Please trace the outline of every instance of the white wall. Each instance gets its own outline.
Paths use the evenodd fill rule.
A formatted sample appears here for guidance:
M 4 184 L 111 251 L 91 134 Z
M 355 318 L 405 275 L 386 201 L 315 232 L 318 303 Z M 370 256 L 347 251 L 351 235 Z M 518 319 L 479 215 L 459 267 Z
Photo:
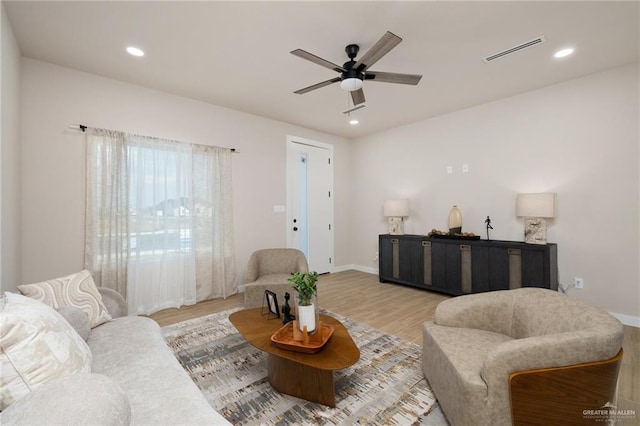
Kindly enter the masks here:
M 0 165 L 0 290 L 16 291 L 16 286 L 21 283 L 21 181 L 20 165 L 21 161 L 20 134 L 20 89 L 21 81 L 20 72 L 21 54 L 5 11 L 4 4 L 0 4 L 1 26 L 1 93 L 0 108 L 1 124 Z
M 290 134 L 335 145 L 335 264 L 376 270 L 377 234 L 387 232 L 381 205 L 386 198 L 409 197 L 412 211 L 406 225 L 406 233 L 426 233 L 432 228 L 445 229 L 448 212 L 453 203 L 461 207 L 465 230 L 484 235 L 484 219 L 490 214 L 494 224 L 493 239 L 522 240 L 523 223 L 515 217 L 515 195 L 519 192 L 557 191 L 559 212 L 549 227 L 549 241 L 558 243 L 561 283 L 570 284 L 575 276 L 584 278 L 586 288 L 569 292 L 573 296 L 637 321 L 640 316 L 639 181 L 638 66 L 623 67 L 351 141 L 263 118 L 28 59 L 22 59 L 22 106 L 23 268 L 24 283 L 69 273 L 82 267 L 84 206 L 84 136 L 67 128 L 68 124 L 78 123 L 176 139 L 238 148 L 241 153 L 234 157 L 234 202 L 238 273 L 242 283 L 247 257 L 257 248 L 286 245 L 285 214 L 273 214 L 273 205 L 285 205 L 285 174 L 286 136 Z M 469 163 L 470 173 L 461 174 L 462 163 Z M 454 174 L 446 174 L 447 165 L 454 166 Z
M 23 92 L 22 117 L 24 212 L 23 227 L 23 276 L 25 283 L 60 276 L 83 268 L 85 168 L 85 139 L 82 133 L 68 129 L 68 125 L 76 123 L 198 143 L 237 148 L 240 153 L 233 156 L 233 184 L 236 255 L 239 283 L 243 284 L 247 259 L 258 248 L 286 246 L 285 213 L 273 213 L 273 205 L 286 205 L 285 179 L 286 135 L 294 135 L 334 145 L 335 167 L 335 256 L 337 266 L 348 259 L 348 168 L 350 161 L 350 150 L 347 140 L 338 137 L 129 84 L 29 59 L 23 58 L 22 65 Z
M 450 207 L 457 203 L 463 215 L 463 230 L 485 236 L 484 222 L 487 215 L 491 216 L 494 229 L 491 239 L 523 240 L 523 221 L 515 216 L 515 194 L 523 192 L 558 192 L 557 217 L 550 222 L 547 240 L 558 243 L 560 280 L 562 284 L 573 283 L 573 277 L 584 277 L 584 290 L 570 290 L 571 296 L 602 307 L 609 311 L 629 316 L 640 325 L 639 222 L 639 134 L 638 69 L 636 65 L 623 67 L 556 85 L 355 140 L 352 149 L 353 205 L 360 207 L 352 212 L 352 262 L 363 268 L 378 268 L 373 259 L 377 250 L 377 235 L 388 231 L 382 214 L 383 200 L 390 198 L 410 198 L 411 214 L 405 225 L 405 233 L 426 234 L 433 228 L 445 230 Z M 461 170 L 464 163 L 469 164 L 469 173 L 463 174 Z M 446 174 L 447 165 L 453 166 L 454 174 Z

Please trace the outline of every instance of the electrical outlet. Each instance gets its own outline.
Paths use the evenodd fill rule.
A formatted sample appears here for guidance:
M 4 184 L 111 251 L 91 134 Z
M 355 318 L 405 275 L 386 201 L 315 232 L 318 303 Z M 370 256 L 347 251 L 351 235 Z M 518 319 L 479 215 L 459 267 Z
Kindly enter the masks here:
M 447 174 L 452 174 L 453 172 L 453 166 L 447 166 L 446 170 L 447 172 Z
M 373 262 L 377 262 L 379 258 L 379 254 L 380 253 L 376 252 L 374 257 Z
M 462 172 L 464 173 L 468 173 L 469 171 L 469 165 L 466 163 L 462 165 Z
M 574 285 L 576 289 L 583 289 L 583 287 L 584 283 L 583 278 L 575 277 L 574 278 Z

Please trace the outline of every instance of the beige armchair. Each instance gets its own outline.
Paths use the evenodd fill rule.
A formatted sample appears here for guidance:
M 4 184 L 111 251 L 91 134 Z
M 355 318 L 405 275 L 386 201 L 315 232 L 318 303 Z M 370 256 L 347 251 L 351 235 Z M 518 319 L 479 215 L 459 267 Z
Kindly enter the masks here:
M 434 320 L 425 323 L 423 329 L 423 371 L 451 425 L 583 424 L 591 420 L 585 418 L 585 410 L 598 410 L 608 403 L 615 403 L 616 386 L 622 351 L 623 326 L 619 321 L 606 312 L 553 291 L 539 288 L 524 288 L 462 296 L 441 302 L 436 309 Z
M 300 250 L 288 248 L 275 248 L 273 249 L 264 249 L 254 252 L 251 256 L 248 263 L 245 281 L 245 308 L 261 307 L 263 304 L 265 290 L 269 290 L 276 293 L 279 306 L 281 307 L 284 301 L 284 292 L 292 293 L 291 285 L 288 280 L 293 272 L 308 272 L 308 265 L 305 256 Z

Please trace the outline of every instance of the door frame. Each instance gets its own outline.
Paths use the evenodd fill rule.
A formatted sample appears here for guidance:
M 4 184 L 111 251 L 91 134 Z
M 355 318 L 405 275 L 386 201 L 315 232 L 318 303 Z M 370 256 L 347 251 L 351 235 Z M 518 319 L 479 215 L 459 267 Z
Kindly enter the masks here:
M 329 188 L 331 195 L 329 199 L 329 204 L 330 208 L 329 219 L 331 226 L 331 230 L 329 238 L 330 256 L 329 273 L 333 272 L 335 263 L 334 248 L 334 200 L 335 196 L 334 187 L 334 159 L 333 157 L 334 149 L 333 145 L 304 138 L 290 135 L 287 135 L 286 164 L 286 220 L 285 229 L 288 248 L 295 248 L 293 242 L 293 236 L 291 229 L 293 222 L 293 205 L 292 188 L 294 179 L 292 167 L 289 167 L 294 158 L 294 144 L 305 145 L 318 148 L 327 149 L 331 165 Z

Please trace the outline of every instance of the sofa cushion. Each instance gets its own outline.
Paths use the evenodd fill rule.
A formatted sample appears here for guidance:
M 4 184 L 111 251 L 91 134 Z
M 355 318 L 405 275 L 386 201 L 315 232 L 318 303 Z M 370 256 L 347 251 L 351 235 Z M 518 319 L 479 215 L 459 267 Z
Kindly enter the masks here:
M 72 374 L 91 371 L 92 354 L 84 340 L 77 334 L 69 323 L 51 307 L 22 295 L 6 292 L 4 307 L 0 312 L 0 379 L 0 410 L 4 409 L 40 386 L 55 379 Z
M 157 323 L 148 318 L 129 316 L 115 319 L 91 330 L 88 343 L 94 355 L 92 367 L 93 372 L 103 374 L 114 380 L 125 391 L 131 406 L 131 424 L 167 425 L 178 424 L 193 425 L 202 424 L 213 425 L 229 423 L 211 407 L 201 392 L 182 367 L 166 344 Z
M 88 316 L 84 311 L 78 308 L 71 306 L 64 306 L 66 307 L 57 308 L 56 310 L 74 329 L 86 342 L 87 340 L 91 329 Z
M 9 407 L 0 414 L 0 422 L 3 426 L 18 425 L 128 425 L 130 421 L 130 408 L 128 400 L 124 393 L 112 380 L 105 376 L 97 374 L 75 374 L 47 383 Z
M 18 289 L 25 295 L 45 303 L 55 308 L 67 306 L 74 306 L 81 309 L 87 313 L 89 317 L 90 325 L 92 328 L 112 319 L 102 301 L 102 297 L 98 291 L 91 274 L 86 270 L 63 277 L 33 284 L 19 285 Z

